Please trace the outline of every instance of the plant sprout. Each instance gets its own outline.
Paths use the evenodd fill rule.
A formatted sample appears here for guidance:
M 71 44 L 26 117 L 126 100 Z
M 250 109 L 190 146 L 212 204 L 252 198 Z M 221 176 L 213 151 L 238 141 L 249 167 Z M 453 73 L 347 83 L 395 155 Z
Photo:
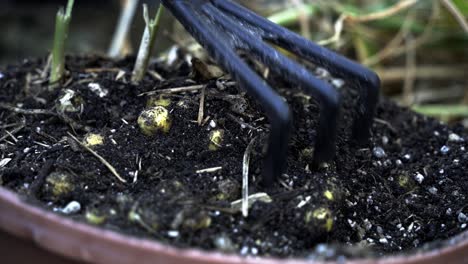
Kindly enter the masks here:
M 154 19 L 152 21 L 149 17 L 148 10 L 146 3 L 143 6 L 143 16 L 146 24 L 145 28 L 140 45 L 139 51 L 137 57 L 133 71 L 132 76 L 132 82 L 140 82 L 143 78 L 146 72 L 149 60 L 154 44 L 156 34 L 159 27 L 160 18 L 162 17 L 163 7 L 160 3 L 158 10 Z
M 52 65 L 50 71 L 50 83 L 54 84 L 61 80 L 63 76 L 64 72 L 65 60 L 64 55 L 66 40 L 68 36 L 69 24 L 71 20 L 71 14 L 74 2 L 74 0 L 68 0 L 68 2 L 65 12 L 62 6 L 57 13 L 56 18 L 55 30 L 53 47 L 52 54 Z

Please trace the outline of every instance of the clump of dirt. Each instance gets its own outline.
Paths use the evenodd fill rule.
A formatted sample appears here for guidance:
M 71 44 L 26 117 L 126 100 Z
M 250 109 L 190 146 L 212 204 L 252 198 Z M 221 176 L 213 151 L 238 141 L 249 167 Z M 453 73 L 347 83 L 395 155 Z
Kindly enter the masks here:
M 468 223 L 468 174 L 467 130 L 459 125 L 450 127 L 436 120 L 416 114 L 382 98 L 372 130 L 373 135 L 367 146 L 356 146 L 350 139 L 350 127 L 356 108 L 357 92 L 319 68 L 312 69 L 317 75 L 333 84 L 343 97 L 343 108 L 335 160 L 318 168 L 310 167 L 319 107 L 309 96 L 280 82 L 275 87 L 289 103 L 294 115 L 294 128 L 289 147 L 288 168 L 272 189 L 266 190 L 260 183 L 265 141 L 268 136 L 269 124 L 259 105 L 241 90 L 226 76 L 207 80 L 193 73 L 190 64 L 183 60 L 171 65 L 161 62 L 154 63 L 145 79 L 138 85 L 129 82 L 133 60 L 112 61 L 97 57 L 67 57 L 69 75 L 58 89 L 50 89 L 43 73 L 45 59 L 24 60 L 21 64 L 0 69 L 0 184 L 26 197 L 32 203 L 73 219 L 131 235 L 151 238 L 179 247 L 193 247 L 249 255 L 334 259 L 341 257 L 377 256 L 409 251 L 444 240 L 462 232 Z M 166 109 L 170 120 L 167 127 L 144 134 L 139 127 L 138 118 L 143 110 L 155 106 Z M 243 156 L 249 144 L 253 144 L 250 154 L 249 192 L 252 196 L 248 217 L 242 216 L 238 200 L 241 196 Z

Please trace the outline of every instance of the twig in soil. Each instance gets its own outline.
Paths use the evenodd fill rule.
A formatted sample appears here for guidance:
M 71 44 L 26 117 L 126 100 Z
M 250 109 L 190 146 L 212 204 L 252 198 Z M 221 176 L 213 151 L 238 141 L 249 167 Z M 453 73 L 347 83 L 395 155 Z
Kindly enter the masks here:
M 51 111 L 43 109 L 24 109 L 17 107 L 4 103 L 0 103 L 0 109 L 4 109 L 17 113 L 27 115 L 51 115 L 55 116 L 56 114 Z
M 178 93 L 196 91 L 202 89 L 207 86 L 205 85 L 207 84 L 202 84 L 198 85 L 194 85 L 177 87 L 165 89 L 149 91 L 150 92 L 145 92 L 138 95 L 139 96 L 149 95 L 160 94 L 167 94 Z M 234 82 L 228 82 L 223 85 L 227 86 L 235 85 L 238 83 Z
M 45 179 L 49 174 L 53 168 L 54 160 L 45 160 L 44 164 L 38 173 L 37 177 L 35 177 L 35 179 L 32 183 L 29 189 L 29 195 L 36 198 L 38 196 L 41 189 L 45 181 Z
M 271 197 L 266 193 L 262 192 L 258 193 L 256 193 L 248 196 L 247 201 L 247 208 L 248 208 L 257 201 L 260 201 L 266 203 L 270 203 L 273 201 Z M 242 211 L 243 209 L 244 204 L 243 199 L 241 199 L 231 202 L 231 209 L 235 211 Z
M 11 140 L 12 138 L 15 143 L 19 142 L 18 141 L 18 140 L 12 133 L 7 130 L 5 131 L 8 135 L 9 137 L 10 135 Z
M 220 170 L 224 167 L 220 166 L 218 167 L 209 168 L 198 170 L 196 172 L 197 174 L 208 173 L 212 173 Z
M 233 115 L 229 113 L 228 112 L 227 116 L 240 125 L 248 128 L 252 130 L 259 131 L 261 131 L 261 129 L 255 127 L 237 118 Z
M 18 123 L 14 123 L 10 124 L 7 124 L 0 126 L 0 129 L 4 129 L 17 126 L 20 124 Z
M 201 126 L 203 121 L 204 111 L 205 92 L 205 87 L 203 87 L 201 91 L 200 98 L 199 109 L 197 121 L 198 125 Z
M 249 173 L 250 157 L 251 151 L 256 139 L 256 137 L 254 137 L 250 142 L 247 147 L 245 151 L 243 156 L 242 175 L 242 215 L 245 217 L 249 216 L 248 215 L 248 211 L 249 205 L 248 201 L 249 197 L 248 192 L 248 179 Z
M 397 133 L 397 130 L 387 121 L 382 119 L 376 118 L 374 118 L 374 121 L 377 123 L 379 123 L 388 127 L 393 133 Z
M 117 68 L 88 68 L 83 70 L 85 71 L 84 72 L 88 73 L 92 73 L 109 72 L 117 72 L 122 71 L 121 69 Z
M 16 133 L 18 132 L 25 127 L 25 124 L 24 123 L 20 125 L 11 131 L 6 131 L 6 135 L 5 135 L 0 138 L 0 142 L 1 141 L 7 138 L 7 137 L 11 137 L 12 136 Z M 15 141 L 16 142 L 15 138 L 13 136 L 13 138 Z
M 35 144 L 49 149 L 53 147 L 51 146 L 41 142 L 35 141 L 32 142 L 35 143 Z
M 108 52 L 108 56 L 114 58 L 120 57 L 122 55 L 128 34 L 129 29 L 130 29 L 135 12 L 139 1 L 137 0 L 130 0 L 128 1 L 124 1 L 122 9 L 117 27 L 112 40 L 111 45 Z
M 52 56 L 50 53 L 47 58 L 47 59 L 46 63 L 41 73 L 40 74 L 40 78 L 44 80 L 46 79 L 47 75 L 50 71 L 52 60 Z
M 73 139 L 81 146 L 93 155 L 110 170 L 111 173 L 115 175 L 118 180 L 124 183 L 128 182 L 120 176 L 120 175 L 114 167 L 101 156 L 96 152 L 90 148 L 85 145 L 81 142 L 74 136 L 69 132 L 68 131 L 68 135 Z
M 156 234 L 156 230 L 151 227 L 141 218 L 140 214 L 137 213 L 138 204 L 139 205 L 137 201 L 132 207 L 128 215 L 128 219 L 132 222 L 135 222 L 143 228 L 148 232 L 152 234 Z
M 80 129 L 86 131 L 86 132 L 90 132 L 92 129 L 91 127 L 84 125 L 83 125 L 69 117 L 65 114 L 63 113 L 59 113 L 59 118 L 68 125 L 75 131 L 76 129 Z
M 153 70 L 149 70 L 147 71 L 149 75 L 153 77 L 155 79 L 159 81 L 165 81 L 165 78 L 164 78 L 157 72 Z
M 202 89 L 207 85 L 202 84 L 204 85 L 195 85 L 179 87 L 164 89 L 151 91 L 142 93 L 137 96 L 160 94 L 167 94 L 184 92 L 195 91 Z

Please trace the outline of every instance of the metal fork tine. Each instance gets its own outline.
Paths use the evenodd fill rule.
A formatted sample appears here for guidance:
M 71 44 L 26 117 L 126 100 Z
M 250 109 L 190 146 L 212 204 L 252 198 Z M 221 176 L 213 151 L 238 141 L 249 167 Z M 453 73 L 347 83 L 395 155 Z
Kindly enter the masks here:
M 334 75 L 341 78 L 345 79 L 358 89 L 360 93 L 360 106 L 357 110 L 357 116 L 354 121 L 353 128 L 353 137 L 357 142 L 362 143 L 366 142 L 370 136 L 370 131 L 379 95 L 380 80 L 375 73 L 359 64 L 314 43 L 262 17 L 247 9 L 228 0 L 212 0 L 213 5 L 221 10 L 238 18 L 250 24 L 251 26 L 259 28 L 265 32 L 263 38 L 268 40 L 277 45 L 311 61 L 317 65 L 324 67 Z
M 308 94 L 317 99 L 321 106 L 320 118 L 317 130 L 317 135 L 315 143 L 314 162 L 318 163 L 331 160 L 334 156 L 335 150 L 336 135 L 340 101 L 338 92 L 330 85 L 312 75 L 306 68 L 291 60 L 264 42 L 262 38 L 244 28 L 239 27 L 233 19 L 215 7 L 211 5 L 205 5 L 201 8 L 208 16 L 226 32 L 230 32 L 239 39 L 238 43 L 242 43 L 242 46 L 237 48 L 249 49 L 247 50 L 265 65 L 273 65 L 270 69 L 279 75 L 285 76 L 287 80 L 305 90 Z
M 262 180 L 266 186 L 271 186 L 284 170 L 287 153 L 287 148 L 291 126 L 291 115 L 288 104 L 256 74 L 235 52 L 236 47 L 229 39 L 230 36 L 217 29 L 212 23 L 204 20 L 199 8 L 204 5 L 211 5 L 206 1 L 184 1 L 162 0 L 163 4 L 173 13 L 187 30 L 206 48 L 208 52 L 225 70 L 229 72 L 240 85 L 263 106 L 270 121 L 271 127 L 268 143 L 268 151 L 265 160 Z

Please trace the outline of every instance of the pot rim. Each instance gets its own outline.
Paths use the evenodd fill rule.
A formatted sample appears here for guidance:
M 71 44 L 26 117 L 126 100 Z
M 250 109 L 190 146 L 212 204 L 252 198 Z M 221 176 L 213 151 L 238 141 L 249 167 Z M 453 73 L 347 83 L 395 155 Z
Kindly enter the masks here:
M 237 255 L 197 249 L 192 248 L 182 249 L 163 244 L 157 241 L 144 238 L 139 238 L 75 221 L 27 203 L 17 194 L 0 186 L 0 228 L 6 232 L 35 242 L 39 247 L 73 259 L 95 263 L 158 263 L 180 263 L 241 264 L 251 264 L 255 263 L 266 264 L 274 264 L 337 263 L 335 262 L 314 262 L 309 260 L 293 258 L 287 259 L 256 257 L 244 257 Z M 450 239 L 448 245 L 441 248 L 408 255 L 396 255 L 374 259 L 354 259 L 346 263 L 355 264 L 392 264 L 403 263 L 407 264 L 432 263 L 462 263 L 468 259 L 468 230 Z

